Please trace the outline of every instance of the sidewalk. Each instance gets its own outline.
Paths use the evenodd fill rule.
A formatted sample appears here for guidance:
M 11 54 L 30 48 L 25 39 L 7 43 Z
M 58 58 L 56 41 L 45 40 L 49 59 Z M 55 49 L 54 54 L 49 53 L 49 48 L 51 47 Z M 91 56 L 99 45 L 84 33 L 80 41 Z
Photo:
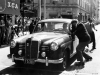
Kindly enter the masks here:
M 100 32 L 99 28 L 100 30 L 100 25 L 99 25 L 95 27 L 97 28 L 95 29 L 99 30 L 96 32 L 95 30 L 96 40 L 96 45 L 97 43 L 96 48 L 93 52 L 94 53 L 87 52 L 89 55 L 93 57 L 93 60 L 89 62 L 85 63 L 85 67 L 81 69 L 77 68 L 79 69 L 73 68 L 72 68 L 68 71 L 64 71 L 60 74 L 58 75 L 100 75 L 100 58 L 99 60 L 100 54 Z M 92 48 L 92 44 L 90 44 L 89 47 L 90 50 Z
M 1 45 L 0 49 L 1 48 L 8 47 L 10 45 Z

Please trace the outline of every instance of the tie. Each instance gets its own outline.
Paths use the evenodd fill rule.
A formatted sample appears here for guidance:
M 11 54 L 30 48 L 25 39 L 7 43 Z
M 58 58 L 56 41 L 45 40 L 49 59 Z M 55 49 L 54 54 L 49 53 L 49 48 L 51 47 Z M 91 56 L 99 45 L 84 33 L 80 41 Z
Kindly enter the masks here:
M 91 27 L 91 22 L 90 25 Z
M 90 27 L 92 27 L 92 24 L 90 22 Z

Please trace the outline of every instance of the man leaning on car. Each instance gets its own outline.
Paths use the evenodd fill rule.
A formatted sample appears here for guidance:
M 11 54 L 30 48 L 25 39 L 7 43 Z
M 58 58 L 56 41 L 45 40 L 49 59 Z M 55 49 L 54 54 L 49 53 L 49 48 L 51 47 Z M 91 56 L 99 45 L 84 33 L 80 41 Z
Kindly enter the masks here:
M 90 36 L 87 31 L 85 27 L 82 23 L 78 23 L 78 20 L 77 19 L 73 19 L 71 23 L 72 25 L 72 32 L 71 30 L 72 34 L 73 34 L 77 36 L 79 40 L 79 43 L 77 47 L 76 48 L 77 54 L 77 58 L 76 56 L 78 63 L 77 61 L 76 66 L 84 66 L 83 56 L 85 58 L 85 62 L 86 61 L 92 60 L 92 57 L 88 55 L 84 52 L 85 47 L 90 41 Z

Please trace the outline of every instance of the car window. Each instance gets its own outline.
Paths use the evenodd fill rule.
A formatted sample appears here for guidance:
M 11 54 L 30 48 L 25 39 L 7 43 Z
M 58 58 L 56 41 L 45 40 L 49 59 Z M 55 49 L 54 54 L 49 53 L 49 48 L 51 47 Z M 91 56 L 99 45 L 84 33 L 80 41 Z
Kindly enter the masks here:
M 68 26 L 69 24 L 68 23 L 58 22 L 41 22 L 43 23 L 38 23 L 35 29 L 35 30 L 40 31 L 49 31 L 47 32 L 51 31 L 50 32 L 52 31 L 55 32 L 53 31 L 58 32 L 65 32 L 63 31 L 68 32 L 69 30 Z

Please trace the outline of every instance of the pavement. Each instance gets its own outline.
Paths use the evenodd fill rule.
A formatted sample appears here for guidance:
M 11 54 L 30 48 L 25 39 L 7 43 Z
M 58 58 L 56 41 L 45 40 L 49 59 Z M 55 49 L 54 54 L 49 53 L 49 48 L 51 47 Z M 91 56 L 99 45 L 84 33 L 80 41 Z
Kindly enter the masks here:
M 59 75 L 100 75 L 100 58 L 99 60 L 100 54 L 100 25 L 98 25 L 97 27 L 96 25 L 96 29 L 99 31 L 95 31 L 96 41 L 96 49 L 92 52 L 94 53 L 87 52 L 87 55 L 88 53 L 91 57 L 92 55 L 93 60 L 89 62 L 85 63 L 85 67 L 81 69 L 82 68 L 75 68 L 74 70 L 64 71 Z M 90 50 L 92 48 L 92 44 L 90 44 L 89 47 Z M 72 70 L 74 68 L 73 66 Z
M 0 48 L 3 48 L 8 46 L 10 45 L 1 45 Z

